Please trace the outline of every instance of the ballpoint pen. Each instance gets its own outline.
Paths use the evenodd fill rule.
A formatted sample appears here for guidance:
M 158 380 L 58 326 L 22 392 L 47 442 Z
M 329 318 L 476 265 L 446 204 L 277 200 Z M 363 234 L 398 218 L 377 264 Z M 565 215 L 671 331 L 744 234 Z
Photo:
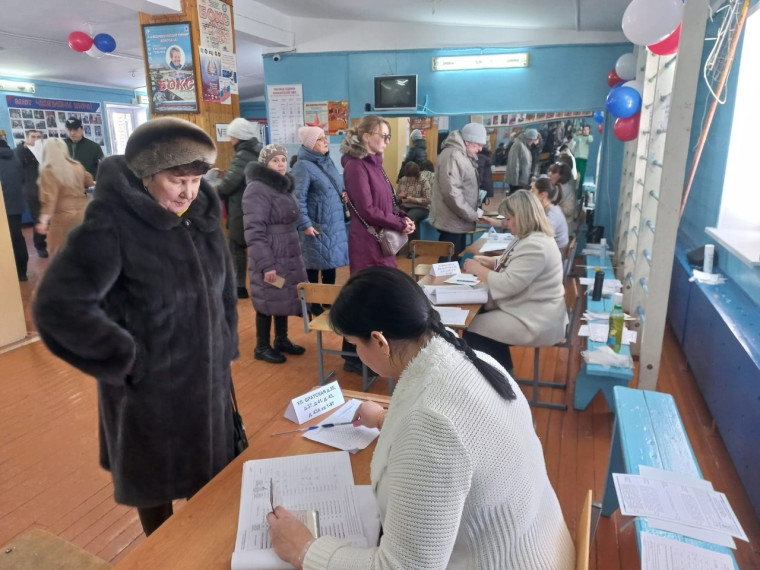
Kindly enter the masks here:
M 274 436 L 309 431 L 318 429 L 319 428 L 329 428 L 347 425 L 354 425 L 353 421 L 348 422 L 320 424 L 308 427 L 281 432 L 271 434 Z
M 271 510 L 272 514 L 274 512 L 273 495 L 273 480 L 274 479 L 270 478 L 270 502 Z

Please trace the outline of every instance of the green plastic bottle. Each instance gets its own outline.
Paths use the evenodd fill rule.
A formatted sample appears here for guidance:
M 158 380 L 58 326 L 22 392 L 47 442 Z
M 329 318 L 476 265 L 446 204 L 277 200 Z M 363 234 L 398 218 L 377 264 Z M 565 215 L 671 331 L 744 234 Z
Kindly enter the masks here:
M 621 349 L 624 324 L 624 314 L 622 309 L 623 297 L 623 293 L 614 293 L 614 309 L 610 312 L 609 323 L 609 334 L 607 344 L 614 352 L 619 353 Z

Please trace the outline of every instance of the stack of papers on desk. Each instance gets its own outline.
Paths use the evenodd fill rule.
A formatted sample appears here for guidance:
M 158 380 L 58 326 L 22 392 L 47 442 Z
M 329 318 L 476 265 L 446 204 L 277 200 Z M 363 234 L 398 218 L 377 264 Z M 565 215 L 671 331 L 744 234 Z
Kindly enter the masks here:
M 604 296 L 611 296 L 613 293 L 621 291 L 623 286 L 621 281 L 617 279 L 604 279 L 602 292 Z M 594 283 L 594 277 L 581 277 L 579 280 L 580 284 L 589 287 L 589 295 Z
M 487 241 L 480 247 L 480 253 L 485 253 L 497 251 L 502 251 L 506 249 L 513 238 L 512 234 L 506 233 L 502 234 L 494 233 L 492 234 L 489 232 Z
M 647 475 L 613 473 L 613 479 L 622 515 L 647 517 L 649 526 L 729 547 L 734 547 L 732 536 L 748 541 L 747 537 L 727 499 L 725 494 L 714 491 L 709 481 L 687 477 L 679 474 L 640 466 L 640 470 Z
M 275 506 L 281 505 L 290 510 L 318 510 L 319 516 L 320 536 L 328 535 L 339 538 L 358 547 L 369 547 L 377 544 L 379 529 L 377 509 L 371 489 L 367 486 L 355 487 L 349 456 L 345 451 L 332 452 L 247 461 L 243 464 L 243 471 L 238 529 L 231 566 L 232 570 L 283 570 L 293 568 L 277 556 L 272 548 L 266 516 L 270 511 L 270 481 L 273 482 Z
M 609 323 L 593 323 L 593 322 L 579 327 L 578 336 L 587 336 L 591 340 L 595 342 L 607 342 L 609 335 Z M 637 331 L 636 331 L 625 328 L 623 329 L 622 344 L 628 345 L 637 341 Z
M 451 307 L 437 306 L 432 307 L 439 313 L 442 324 L 449 326 L 464 326 L 470 311 L 455 306 Z
M 303 437 L 335 448 L 354 453 L 365 448 L 378 437 L 380 432 L 378 429 L 361 426 L 344 425 L 331 428 L 325 428 L 305 432 Z M 334 424 L 352 421 L 356 411 L 361 404 L 359 400 L 351 399 L 320 423 Z
M 481 285 L 474 287 L 458 285 L 449 285 L 433 286 L 429 285 L 423 287 L 424 292 L 433 305 L 467 304 L 482 304 L 487 302 L 488 298 L 488 291 L 486 287 Z

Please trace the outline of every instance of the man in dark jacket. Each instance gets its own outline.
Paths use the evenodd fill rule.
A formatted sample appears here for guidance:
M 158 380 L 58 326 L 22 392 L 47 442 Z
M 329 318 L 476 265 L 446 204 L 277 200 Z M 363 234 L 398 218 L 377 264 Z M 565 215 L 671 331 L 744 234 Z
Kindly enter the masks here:
M 30 148 L 36 145 L 41 145 L 42 133 L 36 130 L 30 130 L 26 132 L 26 137 L 25 141 L 17 146 L 14 150 L 15 155 L 23 165 L 25 173 L 24 197 L 31 216 L 36 224 L 39 220 L 40 202 L 37 181 L 39 174 L 39 161 Z M 34 228 L 33 233 L 33 242 L 38 254 L 42 258 L 48 258 L 48 254 L 45 234 L 40 234 Z
M 19 281 L 27 281 L 27 273 L 28 253 L 26 247 L 26 243 L 21 230 L 21 219 L 24 208 L 23 190 L 24 182 L 24 168 L 4 139 L 0 139 L 0 185 L 2 189 L 5 206 L 18 277 Z
M 414 129 L 410 135 L 411 145 L 401 165 L 397 180 L 399 180 L 403 177 L 406 165 L 409 162 L 414 162 L 420 165 L 423 161 L 428 159 L 427 152 L 427 146 L 425 138 L 418 129 Z
M 244 118 L 236 118 L 228 125 L 227 133 L 235 149 L 235 154 L 223 179 L 216 188 L 221 198 L 226 203 L 227 213 L 228 243 L 233 262 L 235 272 L 238 298 L 244 299 L 249 297 L 246 287 L 247 258 L 246 245 L 243 228 L 242 198 L 246 187 L 245 168 L 250 162 L 254 162 L 258 160 L 262 145 L 254 135 L 253 125 Z
M 68 139 L 65 139 L 71 158 L 81 163 L 92 176 L 96 181 L 99 162 L 103 159 L 104 155 L 100 146 L 95 142 L 85 137 L 83 127 L 81 120 L 74 118 L 69 118 L 65 124 L 68 134 Z

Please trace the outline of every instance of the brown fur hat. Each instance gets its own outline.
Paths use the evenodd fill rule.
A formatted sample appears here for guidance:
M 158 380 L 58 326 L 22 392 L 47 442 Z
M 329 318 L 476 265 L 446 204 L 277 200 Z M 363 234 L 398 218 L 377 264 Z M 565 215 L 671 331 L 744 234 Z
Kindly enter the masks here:
M 210 165 L 214 164 L 217 154 L 216 146 L 210 136 L 198 126 L 188 121 L 173 117 L 163 117 L 150 120 L 136 128 L 128 139 L 125 151 L 125 158 L 128 168 L 139 178 L 145 178 L 164 170 L 200 160 Z

